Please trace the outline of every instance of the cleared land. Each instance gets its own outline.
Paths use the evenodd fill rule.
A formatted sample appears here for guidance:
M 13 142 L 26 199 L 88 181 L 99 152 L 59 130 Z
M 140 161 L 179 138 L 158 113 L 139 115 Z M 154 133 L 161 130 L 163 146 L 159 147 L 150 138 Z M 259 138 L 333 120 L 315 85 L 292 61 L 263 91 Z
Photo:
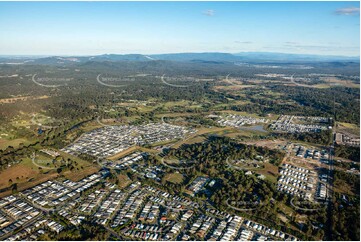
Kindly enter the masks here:
M 192 139 L 193 139 L 198 136 L 211 133 L 214 133 L 227 130 L 231 130 L 232 128 L 227 127 L 224 127 L 220 128 L 203 128 L 199 130 L 195 133 L 191 135 L 185 139 L 179 141 L 175 143 L 172 147 L 173 148 L 178 148 L 183 144 L 184 144 Z
M 18 97 L 8 98 L 0 99 L 0 104 L 14 103 L 18 101 L 26 101 L 30 100 L 45 99 L 49 98 L 50 97 L 45 95 L 43 96 L 26 96 Z
M 268 163 L 263 163 L 264 167 L 263 169 L 255 170 L 256 173 L 259 174 L 263 175 L 269 180 L 276 183 L 277 182 L 278 172 L 278 167 L 272 164 Z
M 118 153 L 113 156 L 107 157 L 107 159 L 112 160 L 116 160 L 122 158 L 122 157 L 132 153 L 139 150 L 144 152 L 157 153 L 158 151 L 151 149 L 146 148 L 138 146 L 134 146 L 130 148 L 125 150 Z
M 49 170 L 38 166 L 38 164 L 34 164 L 31 158 L 25 158 L 19 163 L 7 168 L 6 170 L 0 172 L 0 196 L 4 196 L 11 193 L 10 187 L 15 183 L 17 184 L 17 190 L 20 191 L 33 186 L 62 175 L 66 178 L 72 180 L 77 181 L 85 177 L 98 171 L 99 167 L 95 164 L 90 163 L 79 158 L 65 153 L 64 152 L 60 152 L 63 158 L 66 160 L 69 158 L 78 164 L 73 163 L 75 168 L 71 171 L 67 169 L 59 174 L 56 170 L 51 168 L 55 168 L 51 163 L 49 166 Z M 51 158 L 40 156 L 42 157 L 51 161 Z M 40 164 L 46 167 L 46 164 Z
M 117 177 L 119 182 L 118 184 L 120 188 L 124 188 L 128 186 L 132 181 L 131 180 L 127 175 L 123 174 L 119 174 Z
M 169 173 L 165 175 L 164 180 L 168 181 L 175 184 L 179 184 L 182 183 L 184 178 L 182 174 L 176 172 L 174 173 Z
M 1 191 L 0 193 L 0 197 L 5 196 L 11 194 L 11 189 L 5 189 L 11 187 L 15 182 L 17 185 L 17 190 L 23 190 L 41 183 L 48 180 L 53 179 L 60 175 L 54 171 L 48 171 L 43 173 L 37 168 L 29 166 L 29 161 L 26 161 L 19 164 L 10 167 L 5 170 L 0 172 L 0 187 Z
M 337 122 L 337 129 L 338 131 L 343 133 L 350 134 L 358 136 L 360 135 L 360 127 L 358 125 L 349 123 Z

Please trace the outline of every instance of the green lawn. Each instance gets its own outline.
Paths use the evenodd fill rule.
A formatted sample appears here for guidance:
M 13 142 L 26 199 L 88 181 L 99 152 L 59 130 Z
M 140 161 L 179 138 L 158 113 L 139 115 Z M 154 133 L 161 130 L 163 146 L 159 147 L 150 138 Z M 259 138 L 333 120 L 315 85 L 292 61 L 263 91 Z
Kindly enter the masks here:
M 27 139 L 23 138 L 19 138 L 15 139 L 10 139 L 12 140 L 4 139 L 0 139 L 0 149 L 4 150 L 9 146 L 13 146 L 15 148 L 19 147 L 20 143 L 24 143 L 22 144 L 27 145 L 31 143 L 32 142 Z

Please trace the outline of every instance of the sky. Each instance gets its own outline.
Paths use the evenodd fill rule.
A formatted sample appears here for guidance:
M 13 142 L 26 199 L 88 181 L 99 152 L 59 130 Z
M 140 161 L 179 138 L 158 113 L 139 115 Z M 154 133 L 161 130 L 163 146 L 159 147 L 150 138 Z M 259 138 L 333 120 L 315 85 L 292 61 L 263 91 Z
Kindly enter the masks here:
M 72 55 L 127 54 L 132 53 L 147 54 L 193 52 L 225 52 L 229 53 L 248 52 L 275 52 L 305 54 L 359 56 L 360 48 L 360 2 L 354 2 L 0 2 L 0 55 Z

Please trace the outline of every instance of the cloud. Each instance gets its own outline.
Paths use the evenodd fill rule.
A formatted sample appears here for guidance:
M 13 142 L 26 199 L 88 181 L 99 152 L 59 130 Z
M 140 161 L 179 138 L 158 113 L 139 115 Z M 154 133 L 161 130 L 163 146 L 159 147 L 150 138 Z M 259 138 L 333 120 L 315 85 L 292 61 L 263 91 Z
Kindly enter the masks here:
M 235 43 L 240 44 L 251 44 L 254 42 L 250 41 L 234 41 Z
M 206 10 L 201 13 L 205 15 L 207 16 L 211 16 L 210 17 L 215 15 L 215 11 L 211 9 L 207 10 Z
M 351 7 L 347 8 L 341 8 L 336 10 L 335 13 L 335 14 L 340 15 L 355 15 L 360 14 L 360 8 L 354 7 Z
M 284 42 L 284 44 L 289 45 L 295 45 L 300 44 L 298 42 L 286 41 L 288 42 Z

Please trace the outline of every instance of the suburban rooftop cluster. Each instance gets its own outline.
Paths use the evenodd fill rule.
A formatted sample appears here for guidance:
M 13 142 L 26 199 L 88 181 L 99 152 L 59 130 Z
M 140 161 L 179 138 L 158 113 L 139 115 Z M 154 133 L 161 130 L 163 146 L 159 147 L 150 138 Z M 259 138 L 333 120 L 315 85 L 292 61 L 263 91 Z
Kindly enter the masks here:
M 313 171 L 300 167 L 288 164 L 284 164 L 280 170 L 280 177 L 278 181 L 278 190 L 285 192 L 291 195 L 296 196 L 310 200 L 314 200 L 312 196 L 315 192 L 315 188 L 317 181 L 317 177 Z
M 80 181 L 76 182 L 66 180 L 62 182 L 58 181 L 47 181 L 36 186 L 28 189 L 21 192 L 21 194 L 34 204 L 37 204 L 41 206 L 52 207 L 63 203 L 66 201 L 76 197 L 83 191 L 88 189 L 100 181 L 100 175 L 96 174 L 85 178 Z
M 190 128 L 164 123 L 148 123 L 150 124 L 136 126 L 132 125 L 114 126 L 108 126 L 97 129 L 83 135 L 74 143 L 62 149 L 62 151 L 75 155 L 83 153 L 102 158 L 114 155 L 135 145 L 141 145 L 174 140 L 184 138 L 186 134 L 193 133 L 196 131 Z
M 41 212 L 41 210 L 36 208 L 30 203 L 24 199 L 13 195 L 11 195 L 0 200 L 0 240 L 6 239 L 11 241 L 16 240 L 36 240 L 40 235 L 45 232 L 41 229 L 46 227 L 50 230 L 58 233 L 64 229 L 62 225 L 50 219 L 44 218 Z M 13 233 L 18 230 L 16 234 Z
M 266 118 L 256 118 L 247 116 L 235 115 L 227 115 L 226 117 L 222 117 L 216 122 L 222 126 L 240 127 L 246 125 L 251 125 L 261 123 L 261 124 L 266 123 L 268 123 L 270 120 Z
M 139 182 L 135 182 L 122 189 L 117 186 L 102 179 L 103 173 L 99 172 L 78 182 L 60 179 L 45 182 L 15 196 L 11 195 L 0 200 L 0 239 L 23 240 L 35 240 L 48 231 L 61 232 L 66 226 L 65 221 L 77 226 L 89 216 L 93 217 L 95 222 L 102 225 L 118 237 L 127 240 L 133 239 L 142 240 L 189 240 L 195 236 L 200 239 L 219 240 L 236 240 L 244 238 L 246 231 L 250 231 L 248 237 L 257 239 L 297 240 L 292 236 L 235 215 L 209 208 L 206 204 L 194 202 L 191 198 L 174 195 L 154 187 L 143 185 Z M 78 193 L 70 199 L 55 206 L 54 202 L 65 195 L 60 193 L 58 186 L 62 186 L 66 194 L 78 191 Z M 36 202 L 37 195 L 49 203 L 41 204 Z M 58 213 L 64 220 L 59 220 L 48 215 Z M 48 191 L 46 196 L 38 191 Z M 93 184 L 83 190 L 87 184 Z M 204 182 L 204 178 L 199 180 Z
M 355 137 L 355 135 L 346 134 L 340 133 L 336 133 L 335 136 L 335 140 L 337 144 L 342 145 L 354 146 L 359 147 L 360 145 L 360 137 Z
M 325 130 L 329 129 L 328 123 L 329 119 L 328 118 L 320 117 L 307 117 L 299 116 L 281 115 L 277 120 L 276 122 L 271 124 L 270 128 L 276 131 L 286 132 L 291 133 L 295 133 L 318 132 L 322 132 L 320 131 Z M 308 123 L 303 123 L 303 122 L 307 122 Z

